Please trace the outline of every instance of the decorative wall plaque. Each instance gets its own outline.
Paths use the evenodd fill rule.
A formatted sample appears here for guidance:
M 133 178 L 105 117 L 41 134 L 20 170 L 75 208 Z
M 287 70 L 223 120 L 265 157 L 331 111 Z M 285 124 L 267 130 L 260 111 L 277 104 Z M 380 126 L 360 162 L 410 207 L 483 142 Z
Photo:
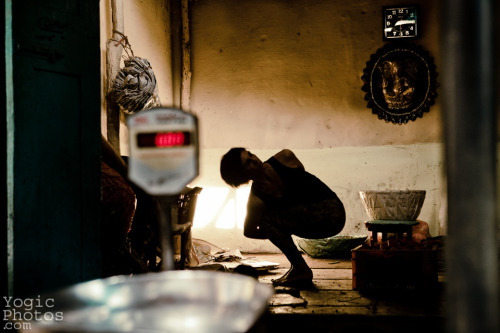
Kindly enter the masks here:
M 367 107 L 372 109 L 372 113 L 378 115 L 379 119 L 398 124 L 406 123 L 410 120 L 414 121 L 428 111 L 437 95 L 436 90 L 438 84 L 436 80 L 437 74 L 433 60 L 422 47 L 411 44 L 387 44 L 376 52 L 366 64 L 362 78 L 364 82 L 362 89 L 365 93 L 365 98 L 367 102 Z

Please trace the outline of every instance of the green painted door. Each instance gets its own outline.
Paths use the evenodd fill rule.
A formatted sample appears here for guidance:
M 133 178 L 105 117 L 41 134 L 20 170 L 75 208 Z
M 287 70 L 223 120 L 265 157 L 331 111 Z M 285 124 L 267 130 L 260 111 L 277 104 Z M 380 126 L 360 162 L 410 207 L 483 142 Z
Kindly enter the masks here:
M 100 267 L 99 229 L 100 225 L 100 60 L 99 37 L 99 1 L 90 0 L 12 1 L 14 105 L 14 143 L 13 282 L 14 294 L 18 296 L 32 295 L 82 281 L 99 277 Z

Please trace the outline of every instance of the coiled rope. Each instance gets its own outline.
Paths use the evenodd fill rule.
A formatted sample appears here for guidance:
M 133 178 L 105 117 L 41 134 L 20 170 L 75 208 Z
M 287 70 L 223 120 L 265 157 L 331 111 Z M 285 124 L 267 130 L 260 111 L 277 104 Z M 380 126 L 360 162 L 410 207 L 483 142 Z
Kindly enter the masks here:
M 127 38 L 123 33 L 113 30 L 113 32 L 118 34 L 122 37 L 119 41 L 115 40 L 117 44 L 122 44 L 126 55 L 124 58 L 124 68 L 121 69 L 116 76 L 114 84 L 114 91 L 115 101 L 120 107 L 125 114 L 130 114 L 155 107 L 160 106 L 160 102 L 157 90 L 157 84 L 155 76 L 149 61 L 146 59 L 134 56 L 133 52 Z

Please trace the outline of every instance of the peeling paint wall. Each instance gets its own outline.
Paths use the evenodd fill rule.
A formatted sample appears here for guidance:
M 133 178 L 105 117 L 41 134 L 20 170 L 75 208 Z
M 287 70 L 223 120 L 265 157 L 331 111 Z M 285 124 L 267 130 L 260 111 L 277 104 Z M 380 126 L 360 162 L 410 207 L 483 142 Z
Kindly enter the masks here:
M 445 190 L 442 175 L 443 164 L 442 157 L 442 143 L 425 143 L 424 144 L 344 147 L 321 149 L 298 149 L 294 150 L 306 169 L 320 178 L 334 191 L 344 203 L 347 215 L 346 224 L 341 234 L 346 235 L 369 235 L 363 223 L 369 219 L 359 196 L 359 190 L 400 190 L 411 189 L 426 190 L 426 197 L 419 218 L 429 224 L 431 235 L 436 236 L 441 234 L 445 220 L 444 212 Z M 209 241 L 219 246 L 251 252 L 274 252 L 278 249 L 267 240 L 245 239 L 240 228 L 216 229 L 217 218 L 210 214 L 201 206 L 195 217 L 195 227 L 199 221 L 205 226 L 193 230 L 194 237 Z M 210 200 L 219 189 L 228 188 L 219 177 L 218 165 L 221 155 L 225 153 L 226 149 L 204 149 L 202 153 L 201 175 L 194 183 L 204 187 L 207 191 L 205 199 L 202 195 L 200 199 Z M 236 193 L 234 189 L 228 190 L 225 209 L 231 209 L 231 205 L 235 205 Z M 263 160 L 273 155 L 277 150 L 251 150 Z M 225 215 L 221 211 L 220 216 Z

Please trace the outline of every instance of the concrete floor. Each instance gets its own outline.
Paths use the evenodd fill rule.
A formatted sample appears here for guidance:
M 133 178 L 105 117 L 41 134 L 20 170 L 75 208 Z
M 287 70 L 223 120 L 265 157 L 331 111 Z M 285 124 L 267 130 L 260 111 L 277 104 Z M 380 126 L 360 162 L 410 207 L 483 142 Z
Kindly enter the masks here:
M 280 287 L 275 288 L 275 294 L 270 300 L 267 312 L 256 325 L 252 332 L 263 332 L 288 331 L 299 332 L 303 330 L 311 332 L 359 332 L 366 329 L 370 332 L 420 332 L 425 331 L 444 332 L 444 320 L 443 291 L 444 277 L 440 273 L 438 289 L 427 292 L 423 291 L 364 292 L 353 290 L 352 285 L 352 265 L 350 259 L 316 259 L 303 255 L 314 274 L 314 286 L 304 290 Z M 280 263 L 280 268 L 262 273 L 259 277 L 259 282 L 271 284 L 271 280 L 280 277 L 289 269 L 289 263 L 283 255 L 275 254 L 243 254 L 246 258 L 255 256 L 258 260 Z

